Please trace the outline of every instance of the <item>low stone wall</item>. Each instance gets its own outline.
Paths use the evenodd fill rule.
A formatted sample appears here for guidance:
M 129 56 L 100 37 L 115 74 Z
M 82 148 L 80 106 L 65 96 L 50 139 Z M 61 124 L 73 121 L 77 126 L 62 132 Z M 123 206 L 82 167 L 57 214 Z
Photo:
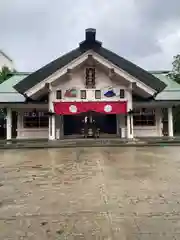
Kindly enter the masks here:
M 17 139 L 44 139 L 48 138 L 48 128 L 20 128 L 22 129 L 17 129 Z

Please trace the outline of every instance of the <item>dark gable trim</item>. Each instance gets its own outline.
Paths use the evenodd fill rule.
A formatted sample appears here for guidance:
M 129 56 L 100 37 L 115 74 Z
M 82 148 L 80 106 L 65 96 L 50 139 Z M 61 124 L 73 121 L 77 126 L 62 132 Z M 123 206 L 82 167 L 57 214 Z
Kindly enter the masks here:
M 138 79 L 145 84 L 155 90 L 159 92 L 161 92 L 166 86 L 164 83 L 147 71 L 146 71 L 138 66 L 127 60 L 114 53 L 109 50 L 105 48 L 102 47 L 98 49 L 97 48 L 96 52 L 103 57 L 121 69 L 128 73 L 132 76 Z
M 76 49 L 51 62 L 45 66 L 33 73 L 28 76 L 21 81 L 13 87 L 19 92 L 19 93 L 24 94 L 26 91 L 42 81 L 46 78 L 53 74 L 53 73 L 57 71 L 75 59 L 82 55 L 85 51 L 84 52 L 79 48 Z
M 51 75 L 55 72 L 68 64 L 72 61 L 79 57 L 88 50 L 92 50 L 118 67 L 122 69 L 134 77 L 135 77 L 145 84 L 160 93 L 166 86 L 164 83 L 150 73 L 146 71 L 129 61 L 121 57 L 105 48 L 103 48 L 101 43 L 95 39 L 96 33 L 95 29 L 86 29 L 86 37 L 85 41 L 81 42 L 78 48 L 68 53 L 48 64 L 30 75 L 14 86 L 15 89 L 20 93 L 25 93 L 26 91 L 42 81 Z

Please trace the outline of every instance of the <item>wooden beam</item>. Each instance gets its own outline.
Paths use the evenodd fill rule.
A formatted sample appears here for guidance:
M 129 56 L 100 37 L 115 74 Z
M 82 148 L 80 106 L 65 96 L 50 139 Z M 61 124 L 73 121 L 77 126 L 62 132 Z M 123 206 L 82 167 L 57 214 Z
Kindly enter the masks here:
M 71 80 L 72 78 L 72 69 L 67 69 L 67 72 L 68 80 Z
M 129 84 L 128 89 L 131 90 L 135 89 L 136 87 L 136 82 L 133 82 Z
M 88 55 L 87 63 L 88 67 L 93 67 L 94 64 L 93 55 L 91 54 Z
M 110 70 L 109 68 L 109 72 L 108 75 L 111 80 L 114 76 L 115 74 L 115 72 L 113 68 L 112 67 Z

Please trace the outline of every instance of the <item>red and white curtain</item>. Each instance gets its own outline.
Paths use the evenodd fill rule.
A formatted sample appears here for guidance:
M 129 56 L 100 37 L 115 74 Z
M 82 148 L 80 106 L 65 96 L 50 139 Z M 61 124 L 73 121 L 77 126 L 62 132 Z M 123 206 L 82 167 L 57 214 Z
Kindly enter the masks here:
M 61 115 L 72 115 L 79 114 L 85 112 L 92 111 L 101 113 L 106 114 L 118 114 L 127 113 L 127 103 L 125 100 L 124 102 L 120 101 L 118 102 L 54 102 L 54 110 L 56 114 Z

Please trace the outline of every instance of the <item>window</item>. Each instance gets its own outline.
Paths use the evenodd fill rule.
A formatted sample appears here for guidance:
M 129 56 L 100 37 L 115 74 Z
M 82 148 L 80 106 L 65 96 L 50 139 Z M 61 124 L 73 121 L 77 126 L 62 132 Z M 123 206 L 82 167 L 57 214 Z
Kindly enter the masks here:
M 86 90 L 82 90 L 80 91 L 81 97 L 81 99 L 86 99 Z
M 95 68 L 93 67 L 90 67 L 86 68 L 85 76 L 86 75 L 85 77 L 86 81 L 86 87 L 89 88 L 94 88 L 95 86 Z
M 120 97 L 122 100 L 125 96 L 125 92 L 124 89 L 120 89 Z
M 155 126 L 156 122 L 155 124 L 155 110 L 153 109 L 141 108 L 143 109 L 135 109 L 134 111 L 133 118 L 134 126 Z
M 31 112 L 25 112 L 23 117 L 24 127 L 25 128 L 41 128 L 45 127 L 44 128 L 49 126 L 49 119 L 48 112 L 42 112 L 44 111 L 40 112 L 35 111 Z
M 62 99 L 62 94 L 61 90 L 57 90 L 56 93 L 56 99 Z
M 101 90 L 95 90 L 95 98 L 97 99 L 101 99 Z

